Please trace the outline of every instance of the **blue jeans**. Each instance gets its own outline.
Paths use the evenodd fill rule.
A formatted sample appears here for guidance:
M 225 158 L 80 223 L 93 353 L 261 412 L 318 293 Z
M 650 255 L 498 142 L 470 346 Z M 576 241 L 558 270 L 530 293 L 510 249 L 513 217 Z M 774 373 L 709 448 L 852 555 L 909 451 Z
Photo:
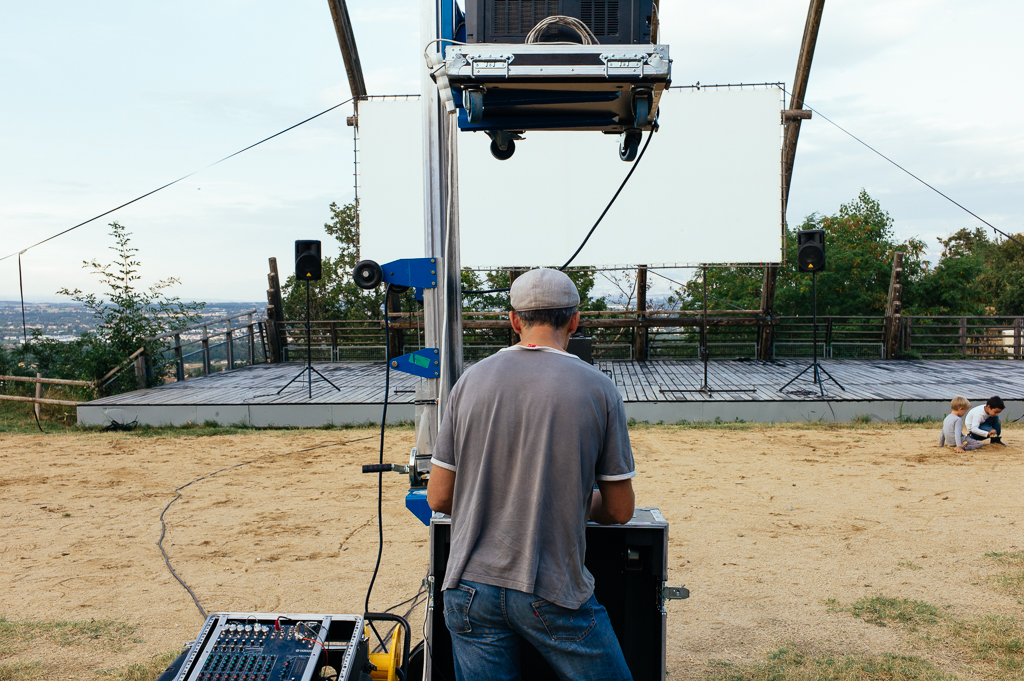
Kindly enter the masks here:
M 993 435 L 993 430 L 996 437 L 1000 436 L 1001 430 L 1000 420 L 998 415 L 993 415 L 988 418 L 978 426 L 979 429 L 988 432 L 989 436 Z M 986 438 L 977 435 L 972 432 L 968 435 L 975 440 L 982 440 Z
M 632 679 L 606 611 L 593 596 L 577 610 L 562 608 L 533 594 L 462 580 L 457 588 L 444 590 L 445 620 L 452 637 L 457 681 L 514 681 L 520 679 L 519 652 L 520 641 L 524 640 L 534 646 L 562 680 L 628 681 Z

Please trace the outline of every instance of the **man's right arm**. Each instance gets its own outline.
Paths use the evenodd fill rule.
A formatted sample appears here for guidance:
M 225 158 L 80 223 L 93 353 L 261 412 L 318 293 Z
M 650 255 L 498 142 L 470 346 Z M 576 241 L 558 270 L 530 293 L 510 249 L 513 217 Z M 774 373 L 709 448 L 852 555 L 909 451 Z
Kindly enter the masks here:
M 602 525 L 625 524 L 633 517 L 635 501 L 635 497 L 631 479 L 614 481 L 597 481 L 599 491 L 594 492 L 589 519 Z

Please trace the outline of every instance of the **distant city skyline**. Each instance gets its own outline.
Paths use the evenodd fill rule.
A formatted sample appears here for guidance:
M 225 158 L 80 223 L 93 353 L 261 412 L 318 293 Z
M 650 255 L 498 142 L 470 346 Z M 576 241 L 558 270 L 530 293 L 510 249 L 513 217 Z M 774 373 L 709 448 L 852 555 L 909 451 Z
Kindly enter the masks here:
M 40 3 L 9 3 L 0 30 L 0 81 L 9 104 L 0 110 L 0 258 L 193 170 L 350 97 L 327 2 L 311 0 L 287 4 L 210 0 L 158 5 L 111 0 L 54 9 Z M 1019 90 L 1006 85 L 1024 50 L 1015 32 L 1024 22 L 1024 5 L 1001 0 L 965 4 L 938 0 L 832 0 L 826 4 L 806 100 L 814 107 L 1007 232 L 1024 230 L 1024 121 Z M 261 300 L 266 288 L 267 257 L 277 257 L 286 271 L 295 238 L 323 238 L 330 203 L 352 200 L 352 130 L 345 125 L 346 106 L 311 123 L 102 220 L 26 253 L 23 260 L 26 301 L 60 301 L 59 287 L 100 290 L 81 260 L 111 260 L 106 223 L 115 219 L 127 226 L 140 250 L 144 285 L 173 275 L 183 282 L 171 292 L 183 298 L 214 301 Z M 704 3 L 682 0 L 662 3 L 664 41 L 672 46 L 675 84 L 792 81 L 808 1 Z M 864 188 L 894 216 L 897 238 L 924 238 L 933 259 L 938 253 L 936 237 L 981 224 L 892 167 L 817 116 L 802 126 L 788 217 L 792 226 L 814 211 L 830 215 Z M 421 60 L 417 1 L 399 0 L 384 7 L 368 0 L 348 0 L 367 82 L 372 94 L 416 93 Z M 17 258 L 0 261 L 0 300 L 19 299 Z

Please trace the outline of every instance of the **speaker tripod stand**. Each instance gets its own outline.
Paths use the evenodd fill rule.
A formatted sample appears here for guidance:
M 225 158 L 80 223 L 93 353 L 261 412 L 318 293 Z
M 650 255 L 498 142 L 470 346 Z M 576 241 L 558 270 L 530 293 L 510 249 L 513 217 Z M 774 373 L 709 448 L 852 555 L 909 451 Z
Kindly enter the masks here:
M 688 393 L 692 392 L 699 393 L 708 398 L 713 398 L 714 390 L 708 385 L 708 363 L 709 359 L 707 319 L 708 315 L 707 304 L 707 266 L 702 266 L 702 292 L 703 314 L 701 320 L 701 325 L 699 341 L 699 356 L 703 364 L 703 380 L 700 388 L 684 389 L 661 389 L 661 393 Z M 742 392 L 757 393 L 756 388 L 750 388 L 731 386 L 724 386 L 716 389 L 720 392 Z
M 825 394 L 823 383 L 822 374 L 826 377 L 842 390 L 846 389 L 828 373 L 818 362 L 817 345 L 817 314 L 816 281 L 817 271 L 812 271 L 812 307 L 813 311 L 812 354 L 813 359 L 812 364 L 805 368 L 778 390 L 782 392 L 807 372 L 812 371 L 812 382 L 818 386 L 821 397 Z
M 311 333 L 310 310 L 310 297 L 309 280 L 306 280 L 306 340 L 307 360 L 306 367 L 302 368 L 299 373 L 280 389 L 275 393 L 279 395 L 293 383 L 299 379 L 305 376 L 307 381 L 308 393 L 309 398 L 312 399 L 312 382 L 314 373 L 336 390 L 340 392 L 339 388 L 313 366 L 311 360 Z

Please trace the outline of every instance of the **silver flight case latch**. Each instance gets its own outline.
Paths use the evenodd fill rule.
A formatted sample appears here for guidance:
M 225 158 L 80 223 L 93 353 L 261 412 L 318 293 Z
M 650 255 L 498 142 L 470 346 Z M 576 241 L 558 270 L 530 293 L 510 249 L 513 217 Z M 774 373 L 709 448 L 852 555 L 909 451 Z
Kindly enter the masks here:
M 510 64 L 514 57 L 513 55 L 489 55 L 485 56 L 466 56 L 467 60 L 470 62 L 473 77 L 496 76 L 508 77 Z
M 662 596 L 663 600 L 680 600 L 689 598 L 690 592 L 685 586 L 662 586 Z
M 617 76 L 629 76 L 633 75 L 640 76 L 644 76 L 644 65 L 648 60 L 648 54 L 601 54 L 600 57 L 605 66 L 605 73 L 606 77 Z

